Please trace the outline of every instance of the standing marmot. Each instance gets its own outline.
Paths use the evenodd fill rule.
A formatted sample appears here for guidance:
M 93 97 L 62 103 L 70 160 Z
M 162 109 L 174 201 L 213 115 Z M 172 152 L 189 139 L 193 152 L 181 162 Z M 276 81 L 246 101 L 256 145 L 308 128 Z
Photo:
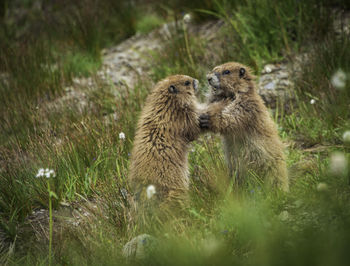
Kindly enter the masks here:
M 212 88 L 212 93 L 209 99 L 209 105 L 206 113 L 200 116 L 200 126 L 222 135 L 225 155 L 231 175 L 235 174 L 237 183 L 241 184 L 244 178 L 248 178 L 249 174 L 257 176 L 264 180 L 269 184 L 276 185 L 287 192 L 289 186 L 285 159 L 284 156 L 284 147 L 280 139 L 275 125 L 271 118 L 269 113 L 255 87 L 254 78 L 249 68 L 241 64 L 233 62 L 230 62 L 216 67 L 207 75 L 208 82 Z
M 195 92 L 198 86 L 198 81 L 188 76 L 182 75 L 173 75 L 159 82 L 147 98 L 145 105 L 138 123 L 132 151 L 129 175 L 129 181 L 134 193 L 134 201 L 136 205 L 136 215 L 140 219 L 140 214 L 144 212 L 140 209 L 145 209 L 150 210 L 149 205 L 153 205 L 157 208 L 151 208 L 152 213 L 163 208 L 168 209 L 169 205 L 173 207 L 178 206 L 186 197 L 189 185 L 188 174 L 188 165 L 187 160 L 189 143 L 197 138 L 200 132 L 199 123 L 199 112 Z

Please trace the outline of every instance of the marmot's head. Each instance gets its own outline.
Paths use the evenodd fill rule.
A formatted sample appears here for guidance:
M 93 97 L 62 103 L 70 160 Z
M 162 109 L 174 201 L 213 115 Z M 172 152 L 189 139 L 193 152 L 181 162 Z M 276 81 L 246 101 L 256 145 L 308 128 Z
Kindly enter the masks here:
M 207 75 L 207 79 L 209 83 L 212 88 L 212 95 L 217 98 L 235 98 L 237 94 L 242 94 L 252 92 L 254 88 L 252 81 L 255 77 L 251 72 L 251 71 L 248 67 L 236 62 L 230 62 L 217 66 L 211 71 Z
M 189 76 L 183 75 L 174 75 L 168 77 L 157 83 L 153 92 L 153 96 L 158 104 L 165 104 L 167 105 L 172 102 L 176 103 L 177 108 L 188 108 L 193 106 L 196 102 L 196 92 L 198 89 L 198 80 L 195 79 Z

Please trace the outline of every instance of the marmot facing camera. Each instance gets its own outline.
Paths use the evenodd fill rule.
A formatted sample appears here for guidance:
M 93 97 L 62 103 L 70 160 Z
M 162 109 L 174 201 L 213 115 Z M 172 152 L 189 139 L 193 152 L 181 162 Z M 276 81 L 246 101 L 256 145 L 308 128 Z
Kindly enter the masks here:
M 205 129 L 221 134 L 226 161 L 227 161 L 231 176 L 235 176 L 238 184 L 242 183 L 243 179 L 249 178 L 249 175 L 257 176 L 262 179 L 266 183 L 277 186 L 286 191 L 288 190 L 289 185 L 286 164 L 284 154 L 284 146 L 279 138 L 276 126 L 255 87 L 254 78 L 249 68 L 241 64 L 233 62 L 231 62 L 215 67 L 212 71 L 208 73 L 207 78 L 212 90 L 209 99 L 209 103 L 206 112 L 200 116 L 200 126 Z

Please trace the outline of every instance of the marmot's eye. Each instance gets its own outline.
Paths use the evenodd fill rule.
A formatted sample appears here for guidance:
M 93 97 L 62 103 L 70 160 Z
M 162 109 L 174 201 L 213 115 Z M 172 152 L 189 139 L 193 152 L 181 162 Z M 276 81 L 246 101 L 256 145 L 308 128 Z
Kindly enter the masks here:
M 241 79 L 244 75 L 246 71 L 244 68 L 240 68 L 239 72 L 239 76 Z
M 185 84 L 185 86 L 188 86 L 192 83 L 190 81 L 186 81 Z
M 224 75 L 225 75 L 232 73 L 228 70 L 225 70 L 221 73 Z

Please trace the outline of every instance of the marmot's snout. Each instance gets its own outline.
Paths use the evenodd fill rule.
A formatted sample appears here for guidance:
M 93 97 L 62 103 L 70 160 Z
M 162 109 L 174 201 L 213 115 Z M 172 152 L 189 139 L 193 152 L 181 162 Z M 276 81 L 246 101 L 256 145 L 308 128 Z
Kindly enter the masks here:
M 216 89 L 220 87 L 220 81 L 217 73 L 215 73 L 211 72 L 207 74 L 207 78 L 208 82 L 210 85 L 211 86 Z
M 196 79 L 194 79 L 193 82 L 193 87 L 195 92 L 199 91 L 198 90 L 199 81 Z

